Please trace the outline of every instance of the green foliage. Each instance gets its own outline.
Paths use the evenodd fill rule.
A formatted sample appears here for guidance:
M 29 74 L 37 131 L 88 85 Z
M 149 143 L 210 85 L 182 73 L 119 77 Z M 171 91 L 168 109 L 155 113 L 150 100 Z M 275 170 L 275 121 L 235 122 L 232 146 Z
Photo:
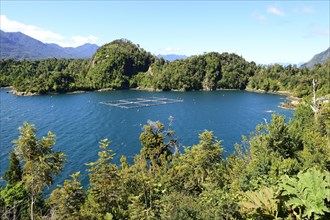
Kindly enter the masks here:
M 305 67 L 299 68 L 295 65 L 291 65 L 284 67 L 278 64 L 266 66 L 260 65 L 250 62 L 235 54 L 212 52 L 190 57 L 183 60 L 166 61 L 162 58 L 157 58 L 127 39 L 120 39 L 104 45 L 97 50 L 92 59 L 58 59 L 28 60 L 16 61 L 12 59 L 0 60 L 0 86 L 12 86 L 19 91 L 44 93 L 60 93 L 78 90 L 93 90 L 105 88 L 117 89 L 142 88 L 161 90 L 180 90 L 184 91 L 195 90 L 238 89 L 242 90 L 247 88 L 268 91 L 275 91 L 284 90 L 292 92 L 295 96 L 300 97 L 310 96 L 312 92 L 312 79 L 317 80 L 318 90 L 318 95 L 321 96 L 329 93 L 328 72 L 330 60 L 321 65 L 317 65 L 311 70 Z
M 308 96 L 312 94 L 312 80 L 316 78 L 318 85 L 318 95 L 322 96 L 329 93 L 330 89 L 328 81 L 328 71 L 330 63 L 330 59 L 322 65 L 318 65 L 312 70 L 310 70 L 305 67 L 299 68 L 295 65 L 288 65 L 286 68 L 278 64 L 267 66 L 258 66 L 253 76 L 249 78 L 248 88 L 265 90 L 266 91 L 275 91 L 282 90 L 291 91 L 295 96 L 300 97 Z
M 232 54 L 225 53 L 221 54 L 222 76 L 221 80 L 217 83 L 219 88 L 232 89 L 245 89 L 247 85 L 249 78 L 255 74 L 256 64 L 253 62 L 249 63 L 246 61 L 241 57 L 235 54 Z
M 180 192 L 173 192 L 171 193 L 163 196 L 161 202 L 162 208 L 161 215 L 161 219 L 186 219 L 184 220 L 193 219 L 200 219 L 199 214 L 203 212 L 202 208 L 198 203 L 198 199 Z
M 268 134 L 266 140 L 268 146 L 266 146 L 275 152 L 277 152 L 284 158 L 292 157 L 295 155 L 293 155 L 296 150 L 293 145 L 291 139 L 290 134 L 288 128 L 288 126 L 285 121 L 285 116 L 273 115 L 272 118 L 271 123 L 267 124 L 267 128 Z
M 90 80 L 89 85 L 92 89 L 108 88 L 129 88 L 129 80 L 132 76 L 137 74 L 139 72 L 143 72 L 147 71 L 154 58 L 151 54 L 143 49 L 129 41 L 125 39 L 119 39 L 121 40 L 116 40 L 99 48 L 92 58 L 89 70 L 86 77 Z
M 53 184 L 54 180 L 54 176 L 58 175 L 62 170 L 63 165 L 64 161 L 64 154 L 61 152 L 55 152 L 52 148 L 55 143 L 55 135 L 48 131 L 48 137 L 44 137 L 40 140 L 36 138 L 36 130 L 34 126 L 24 121 L 23 127 L 20 127 L 20 135 L 18 139 L 14 141 L 15 147 L 15 151 L 24 164 L 23 169 L 23 176 L 22 180 L 27 190 L 30 197 L 30 218 L 34 220 L 35 210 L 34 206 L 38 199 L 42 194 L 44 187 L 48 187 Z
M 121 190 L 119 180 L 119 175 L 118 166 L 111 163 L 113 159 L 114 154 L 112 154 L 112 150 L 107 149 L 109 143 L 107 139 L 105 139 L 100 142 L 100 148 L 104 150 L 98 153 L 99 159 L 86 165 L 90 167 L 87 171 L 89 172 L 90 187 L 87 192 L 87 198 L 86 202 L 82 211 L 84 218 L 101 219 L 105 217 L 109 213 L 115 216 L 120 215 L 119 206 L 120 206 L 119 197 Z
M 8 184 L 5 189 L 1 190 L 0 193 L 0 200 L 2 204 L 0 206 L 1 210 L 0 211 L 0 215 L 1 219 L 30 219 L 29 212 L 29 195 L 27 190 L 24 184 L 24 182 L 20 181 L 13 184 Z
M 206 131 L 199 135 L 200 141 L 198 145 L 193 146 L 190 148 L 185 148 L 185 153 L 175 157 L 173 162 L 170 167 L 166 175 L 166 181 L 173 189 L 181 192 L 185 192 L 189 194 L 195 195 L 199 195 L 203 190 L 203 185 L 207 179 L 215 177 L 209 174 L 213 173 L 213 175 L 219 171 L 222 159 L 222 153 L 223 149 L 220 145 L 220 141 L 217 141 L 213 133 L 209 131 Z
M 246 62 L 244 59 L 234 54 L 210 52 L 202 55 L 192 57 L 182 60 L 176 60 L 171 62 L 167 62 L 162 59 L 157 59 L 151 66 L 147 73 L 140 73 L 133 78 L 131 84 L 144 88 L 153 88 L 163 90 L 172 90 L 170 89 L 179 90 L 214 90 L 218 88 L 233 89 L 245 89 L 249 77 L 254 74 L 255 64 Z
M 330 173 L 326 171 L 322 171 L 312 168 L 304 172 L 299 172 L 296 177 L 283 176 L 281 182 L 279 186 L 283 193 L 281 194 L 285 201 L 287 206 L 290 206 L 293 210 L 295 215 L 300 219 L 304 218 L 313 219 L 321 219 L 325 214 L 325 212 L 330 212 L 330 208 L 326 205 L 330 203 Z
M 228 183 L 224 184 L 222 178 L 214 179 L 203 184 L 204 189 L 197 199 L 201 211 L 198 212 L 198 216 L 200 216 L 200 219 L 235 219 L 240 217 L 238 209 L 238 196 L 236 191 L 228 187 Z
M 57 189 L 53 190 L 48 201 L 52 208 L 51 212 L 52 214 L 52 218 L 59 219 L 83 219 L 80 213 L 80 210 L 85 199 L 85 193 L 80 182 L 78 180 L 80 177 L 80 172 L 71 175 L 72 180 L 65 180 L 64 185 L 57 188 Z
M 59 93 L 83 89 L 87 89 L 85 79 L 87 65 L 90 60 L 74 59 L 61 59 L 51 58 L 53 59 L 35 60 L 29 60 L 15 61 L 11 59 L 5 60 L 0 60 L 0 86 L 7 86 L 12 85 L 16 90 L 20 91 L 46 93 L 57 92 Z
M 141 143 L 143 147 L 140 155 L 135 156 L 134 161 L 134 165 L 126 169 L 126 171 L 122 172 L 122 177 L 124 177 L 125 186 L 130 189 L 131 193 L 128 197 L 129 201 L 128 208 L 128 213 L 131 219 L 159 219 L 161 214 L 161 204 L 160 200 L 167 191 L 165 186 L 163 183 L 163 178 L 168 169 L 169 163 L 171 162 L 172 156 L 170 149 L 175 143 L 175 139 L 171 139 L 165 144 L 166 138 L 173 138 L 173 131 L 165 128 L 163 124 L 159 122 L 148 121 L 148 124 L 144 126 L 143 131 L 140 136 Z M 124 160 L 122 160 L 122 167 L 127 167 Z
M 159 164 L 161 162 L 160 160 L 162 156 L 164 158 L 162 159 L 170 160 L 171 154 L 171 147 L 173 147 L 174 140 L 169 141 L 169 143 L 164 143 L 166 136 L 170 138 L 173 134 L 173 131 L 169 130 L 165 131 L 165 126 L 161 123 L 157 121 L 156 122 L 150 121 L 148 121 L 148 124 L 144 126 L 143 131 L 140 136 L 140 140 L 143 147 L 142 146 L 141 152 L 141 156 L 143 156 L 147 159 L 149 159 L 151 163 L 155 163 Z
M 20 165 L 20 163 L 17 157 L 15 152 L 13 150 L 10 155 L 9 170 L 5 172 L 3 178 L 4 180 L 8 181 L 8 184 L 14 184 L 22 180 L 22 171 Z

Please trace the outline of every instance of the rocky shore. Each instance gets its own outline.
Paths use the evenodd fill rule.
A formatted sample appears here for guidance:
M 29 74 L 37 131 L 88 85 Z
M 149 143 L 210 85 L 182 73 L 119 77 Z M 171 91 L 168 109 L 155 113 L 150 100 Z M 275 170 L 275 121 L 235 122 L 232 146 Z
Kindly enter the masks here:
M 12 89 L 6 92 L 6 93 L 15 94 L 13 95 L 22 96 L 37 96 L 41 95 L 40 93 L 36 92 L 20 91 L 18 91 L 14 89 L 11 87 L 7 87 L 2 89 Z M 78 90 L 76 91 L 63 93 L 66 94 L 77 94 L 86 93 L 87 91 L 82 90 Z M 48 95 L 52 95 L 59 94 L 61 93 L 50 92 L 52 93 L 45 93 Z
M 23 92 L 19 91 L 15 90 L 16 89 L 12 89 L 6 93 L 10 93 L 18 96 L 37 96 L 41 94 L 37 92 L 33 92 L 21 91 Z

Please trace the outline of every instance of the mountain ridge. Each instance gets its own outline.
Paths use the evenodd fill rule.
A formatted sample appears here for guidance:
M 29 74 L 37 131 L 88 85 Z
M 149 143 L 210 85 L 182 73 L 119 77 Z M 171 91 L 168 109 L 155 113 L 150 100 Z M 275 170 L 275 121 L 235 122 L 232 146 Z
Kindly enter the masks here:
M 325 63 L 329 58 L 330 60 L 330 46 L 328 49 L 317 54 L 313 56 L 313 58 L 306 63 L 300 66 L 303 67 L 304 67 L 304 66 L 310 69 L 311 69 L 317 64 L 321 64 Z
M 52 58 L 91 58 L 96 51 L 99 47 L 98 45 L 89 43 L 76 47 L 62 47 L 56 44 L 52 43 L 44 43 L 20 32 L 5 32 L 0 29 L 0 41 L 1 49 L 0 58 L 2 59 L 11 58 L 16 60 L 29 59 L 35 60 L 39 59 Z

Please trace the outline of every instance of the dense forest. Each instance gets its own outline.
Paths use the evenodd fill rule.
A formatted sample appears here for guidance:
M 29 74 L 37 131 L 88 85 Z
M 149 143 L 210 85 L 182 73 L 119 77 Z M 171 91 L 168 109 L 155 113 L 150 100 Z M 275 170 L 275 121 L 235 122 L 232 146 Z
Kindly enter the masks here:
M 253 133 L 242 139 L 242 143 L 236 145 L 234 153 L 225 159 L 221 142 L 211 131 L 205 131 L 199 135 L 200 142 L 180 150 L 175 132 L 160 122 L 149 121 L 144 127 L 140 137 L 142 147 L 139 155 L 136 155 L 132 164 L 126 163 L 126 157 L 122 155 L 120 164 L 113 163 L 114 152 L 109 147 L 110 140 L 101 140 L 98 159 L 87 164 L 86 168 L 89 176 L 89 184 L 85 189 L 80 182 L 80 172 L 75 173 L 61 185 L 52 191 L 49 197 L 44 196 L 44 190 L 53 184 L 55 177 L 61 173 L 65 159 L 64 153 L 54 151 L 55 135 L 49 132 L 47 137 L 37 138 L 36 128 L 26 122 L 20 129 L 20 136 L 14 141 L 15 147 L 10 156 L 10 166 L 4 177 L 8 184 L 0 191 L 0 211 L 1 219 L 298 219 L 330 219 L 330 103 L 319 102 L 313 111 L 309 103 L 299 105 L 295 113 L 295 118 L 287 123 L 284 116 L 273 115 L 271 122 L 258 125 Z
M 162 90 L 179 90 L 183 91 L 196 90 L 239 89 L 243 90 L 247 88 L 268 91 L 286 90 L 291 92 L 298 97 L 302 97 L 311 94 L 312 78 L 317 80 L 319 96 L 329 93 L 329 71 L 330 60 L 321 65 L 317 65 L 311 70 L 305 67 L 301 68 L 291 65 L 284 67 L 277 64 L 268 66 L 262 65 L 257 65 L 253 62 L 248 62 L 243 58 L 235 54 L 211 52 L 181 60 L 169 61 L 154 56 L 140 47 L 125 39 L 120 39 L 100 47 L 91 59 L 61 59 L 27 60 L 17 61 L 10 59 L 0 61 L 0 86 L 13 86 L 17 91 L 34 92 L 42 94 L 53 93 L 61 93 L 79 90 L 96 90 L 105 88 L 114 89 L 125 89 L 132 88 Z

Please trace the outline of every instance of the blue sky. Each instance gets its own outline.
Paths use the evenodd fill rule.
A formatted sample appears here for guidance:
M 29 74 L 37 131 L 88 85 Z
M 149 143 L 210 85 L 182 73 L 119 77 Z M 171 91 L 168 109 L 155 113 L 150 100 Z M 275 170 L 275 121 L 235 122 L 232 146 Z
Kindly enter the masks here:
M 246 60 L 265 64 L 275 62 L 284 62 L 297 63 L 309 60 L 315 54 L 328 49 L 330 42 L 329 24 L 330 16 L 330 4 L 328 0 L 322 1 L 86 1 L 13 1 L 1 0 L 1 17 L 0 26 L 3 31 L 20 31 L 44 42 L 57 43 L 63 46 L 77 46 L 88 42 L 102 45 L 119 38 L 126 38 L 155 54 L 176 54 L 195 55 L 210 51 L 225 52 L 233 52 L 243 56 Z

